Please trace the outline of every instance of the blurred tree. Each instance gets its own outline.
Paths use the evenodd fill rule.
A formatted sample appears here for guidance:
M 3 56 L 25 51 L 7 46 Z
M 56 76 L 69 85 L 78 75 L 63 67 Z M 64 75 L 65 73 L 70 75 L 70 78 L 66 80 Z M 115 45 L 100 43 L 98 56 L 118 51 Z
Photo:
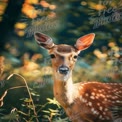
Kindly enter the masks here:
M 21 13 L 21 9 L 24 2 L 24 0 L 9 0 L 8 3 L 7 7 L 3 15 L 2 20 L 0 23 L 0 52 L 6 49 L 4 48 L 6 47 L 4 47 L 7 41 L 9 41 L 9 36 L 13 33 L 14 29 L 14 25 L 18 20 L 19 17 Z

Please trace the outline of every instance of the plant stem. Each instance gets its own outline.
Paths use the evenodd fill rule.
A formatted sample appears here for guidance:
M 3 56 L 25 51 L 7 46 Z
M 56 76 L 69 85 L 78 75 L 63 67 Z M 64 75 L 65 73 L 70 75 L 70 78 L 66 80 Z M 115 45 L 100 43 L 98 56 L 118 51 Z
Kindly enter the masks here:
M 20 75 L 16 73 L 14 73 L 10 75 L 7 79 L 8 80 L 12 77 L 14 76 L 12 75 L 16 75 L 22 78 L 25 84 L 30 98 L 32 103 L 34 115 L 36 116 L 36 121 L 39 122 L 38 118 L 37 120 L 37 115 L 34 103 L 30 92 L 29 89 L 28 85 L 25 79 L 25 78 Z M 13 87 L 10 89 L 15 88 L 17 87 Z
M 17 87 L 12 87 L 7 90 L 9 90 L 21 88 L 25 87 L 26 89 L 26 86 L 15 86 Z

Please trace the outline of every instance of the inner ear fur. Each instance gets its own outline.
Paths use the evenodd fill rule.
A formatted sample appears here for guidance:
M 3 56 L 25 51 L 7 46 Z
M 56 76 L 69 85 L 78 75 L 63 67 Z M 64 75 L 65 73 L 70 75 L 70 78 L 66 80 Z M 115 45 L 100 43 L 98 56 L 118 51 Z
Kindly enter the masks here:
M 95 35 L 94 33 L 90 33 L 90 34 L 85 35 L 79 38 L 76 42 L 75 46 L 78 50 L 82 51 L 80 50 L 84 50 L 91 46 L 91 45 L 93 42 Z
M 54 45 L 52 38 L 48 36 L 45 34 L 38 32 L 37 31 L 34 35 L 36 41 L 38 45 L 39 45 L 44 48 L 49 49 L 53 47 Z

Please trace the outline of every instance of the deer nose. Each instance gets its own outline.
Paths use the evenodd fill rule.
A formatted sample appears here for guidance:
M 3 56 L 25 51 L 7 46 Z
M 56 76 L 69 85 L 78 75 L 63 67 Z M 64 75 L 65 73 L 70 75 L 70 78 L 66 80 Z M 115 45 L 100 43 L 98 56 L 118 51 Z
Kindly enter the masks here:
M 69 72 L 69 68 L 67 66 L 63 65 L 59 67 L 59 71 L 61 74 L 65 74 L 65 75 Z

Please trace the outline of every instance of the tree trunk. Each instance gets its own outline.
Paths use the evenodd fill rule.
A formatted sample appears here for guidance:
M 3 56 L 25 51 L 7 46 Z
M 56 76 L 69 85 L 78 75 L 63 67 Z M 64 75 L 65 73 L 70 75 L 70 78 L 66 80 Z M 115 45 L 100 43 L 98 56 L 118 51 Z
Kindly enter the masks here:
M 1 23 L 0 21 L 0 52 L 3 51 L 5 51 L 5 45 L 8 40 L 9 42 L 9 35 L 11 35 L 14 30 L 14 25 L 18 20 L 21 14 L 21 9 L 24 2 L 24 0 L 9 0 L 8 5 L 6 9 L 4 15 L 3 13 L 3 18 Z

